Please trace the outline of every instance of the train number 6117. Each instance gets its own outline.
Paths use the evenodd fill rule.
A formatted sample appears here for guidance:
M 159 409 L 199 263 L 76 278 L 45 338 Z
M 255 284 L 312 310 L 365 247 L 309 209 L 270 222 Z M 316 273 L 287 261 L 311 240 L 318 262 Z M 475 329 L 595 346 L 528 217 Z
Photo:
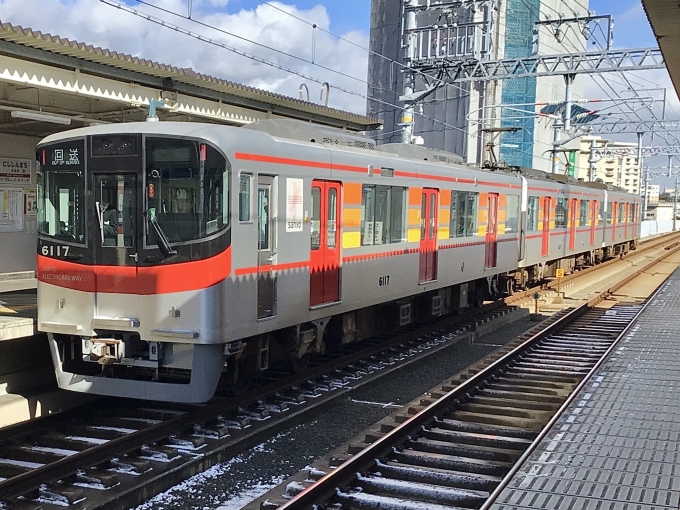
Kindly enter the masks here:
M 59 257 L 64 256 L 64 257 L 68 256 L 70 246 L 56 246 L 56 250 L 54 245 L 50 245 L 52 246 L 43 245 L 41 249 L 42 255 L 47 256 L 55 256 Z
M 385 286 L 389 285 L 390 277 L 389 275 L 385 275 L 387 276 L 383 276 L 379 277 L 379 286 Z

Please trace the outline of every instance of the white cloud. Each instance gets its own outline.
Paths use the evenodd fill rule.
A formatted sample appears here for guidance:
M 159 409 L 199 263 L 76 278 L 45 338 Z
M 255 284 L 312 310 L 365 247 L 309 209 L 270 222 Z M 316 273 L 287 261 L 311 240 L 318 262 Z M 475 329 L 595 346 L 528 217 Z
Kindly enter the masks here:
M 197 71 L 233 81 L 296 97 L 301 83 L 306 82 L 310 90 L 310 100 L 318 102 L 320 84 L 237 55 L 229 51 L 181 34 L 95 0 L 0 0 L 0 9 L 3 21 L 98 46 L 179 67 L 189 67 Z M 133 8 L 277 64 L 332 84 L 329 106 L 364 114 L 365 99 L 344 93 L 332 87 L 341 87 L 362 95 L 366 95 L 367 51 L 338 40 L 319 30 L 315 34 L 311 26 L 266 5 L 232 14 L 228 14 L 215 9 L 228 5 L 228 0 L 193 0 L 192 18 L 286 53 L 315 62 L 333 70 L 325 70 L 319 67 L 233 37 L 135 2 Z M 307 10 L 301 10 L 292 5 L 277 3 L 278 7 L 296 16 L 317 24 L 322 29 L 329 30 L 330 20 L 325 7 L 319 5 Z M 149 0 L 157 7 L 187 15 L 187 0 Z M 342 35 L 363 47 L 368 47 L 368 34 L 354 32 Z M 339 75 L 332 71 L 339 71 L 358 80 Z

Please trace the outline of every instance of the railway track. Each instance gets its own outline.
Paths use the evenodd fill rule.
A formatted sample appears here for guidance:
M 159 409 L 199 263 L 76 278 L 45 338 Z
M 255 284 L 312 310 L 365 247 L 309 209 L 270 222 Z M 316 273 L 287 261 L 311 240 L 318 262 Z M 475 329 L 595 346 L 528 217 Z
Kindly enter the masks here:
M 0 508 L 23 509 L 28 505 L 56 505 L 76 508 L 129 507 L 218 462 L 226 460 L 264 440 L 349 396 L 351 392 L 410 364 L 422 362 L 428 357 L 459 342 L 469 342 L 472 337 L 471 329 L 508 313 L 517 313 L 515 308 L 499 305 L 478 310 L 474 318 L 453 317 L 427 327 L 415 328 L 392 338 L 378 338 L 356 345 L 351 344 L 334 356 L 318 357 L 304 375 L 281 372 L 265 372 L 254 390 L 241 397 L 215 399 L 204 406 L 141 402 L 117 401 L 109 407 L 99 400 L 67 415 L 58 415 L 0 430 Z
M 370 444 L 328 473 L 316 468 L 310 476 L 318 481 L 305 489 L 294 487 L 292 500 L 278 506 L 278 510 L 340 509 L 449 510 L 463 508 L 488 509 L 506 483 L 545 435 L 556 418 L 568 405 L 644 309 L 644 304 L 619 304 L 597 307 L 610 295 L 680 249 L 674 245 L 665 255 L 627 276 L 605 291 L 560 316 L 547 327 L 454 388 L 379 437 L 367 438 Z
M 224 461 L 321 410 L 355 390 L 411 363 L 416 363 L 456 342 L 469 341 L 470 330 L 511 310 L 501 301 L 477 311 L 477 317 L 455 318 L 405 333 L 390 339 L 381 338 L 350 346 L 336 355 L 317 358 L 309 371 L 302 376 L 281 372 L 265 372 L 256 389 L 243 397 L 217 399 L 204 406 L 160 404 L 117 401 L 110 407 L 100 400 L 80 409 L 77 414 L 56 415 L 30 423 L 0 430 L 0 508 L 22 509 L 48 505 L 69 506 L 75 508 L 121 508 L 131 506 L 218 462 Z M 653 249 L 669 243 L 665 239 L 644 249 Z

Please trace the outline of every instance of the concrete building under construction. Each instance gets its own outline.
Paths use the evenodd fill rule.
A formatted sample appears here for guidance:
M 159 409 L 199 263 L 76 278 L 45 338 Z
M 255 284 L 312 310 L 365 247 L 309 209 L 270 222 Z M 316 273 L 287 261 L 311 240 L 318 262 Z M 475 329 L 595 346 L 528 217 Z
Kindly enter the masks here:
M 536 25 L 535 21 L 587 15 L 588 0 L 462 0 L 433 3 L 422 0 L 372 0 L 368 86 L 368 114 L 384 120 L 384 131 L 377 134 L 378 144 L 402 141 L 403 115 L 405 83 L 412 79 L 415 101 L 411 142 L 423 143 L 427 146 L 460 154 L 468 163 L 479 163 L 495 158 L 510 164 L 549 170 L 552 164 L 553 120 L 535 115 L 541 110 L 537 103 L 558 103 L 565 100 L 565 79 L 561 76 L 456 83 L 450 79 L 461 62 L 527 57 L 535 54 L 548 55 L 585 51 L 586 36 L 578 26 Z M 581 78 L 577 77 L 572 86 L 573 99 L 581 98 Z M 512 131 L 488 131 L 499 127 L 516 128 Z M 411 74 L 413 67 L 428 70 Z

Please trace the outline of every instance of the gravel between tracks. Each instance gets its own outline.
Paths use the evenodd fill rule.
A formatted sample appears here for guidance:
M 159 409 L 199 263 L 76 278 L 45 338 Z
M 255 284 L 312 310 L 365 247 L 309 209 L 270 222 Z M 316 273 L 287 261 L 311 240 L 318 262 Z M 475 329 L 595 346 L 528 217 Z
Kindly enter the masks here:
M 153 498 L 136 509 L 184 510 L 189 509 L 218 510 L 237 510 L 266 492 L 326 453 L 344 443 L 361 431 L 393 412 L 396 408 L 413 400 L 525 331 L 536 324 L 526 319 L 522 319 L 478 340 L 474 344 L 455 346 L 426 364 L 405 370 L 381 383 L 362 392 L 353 399 L 330 410 L 311 422 L 294 427 L 263 443 L 226 463 L 220 464 Z

